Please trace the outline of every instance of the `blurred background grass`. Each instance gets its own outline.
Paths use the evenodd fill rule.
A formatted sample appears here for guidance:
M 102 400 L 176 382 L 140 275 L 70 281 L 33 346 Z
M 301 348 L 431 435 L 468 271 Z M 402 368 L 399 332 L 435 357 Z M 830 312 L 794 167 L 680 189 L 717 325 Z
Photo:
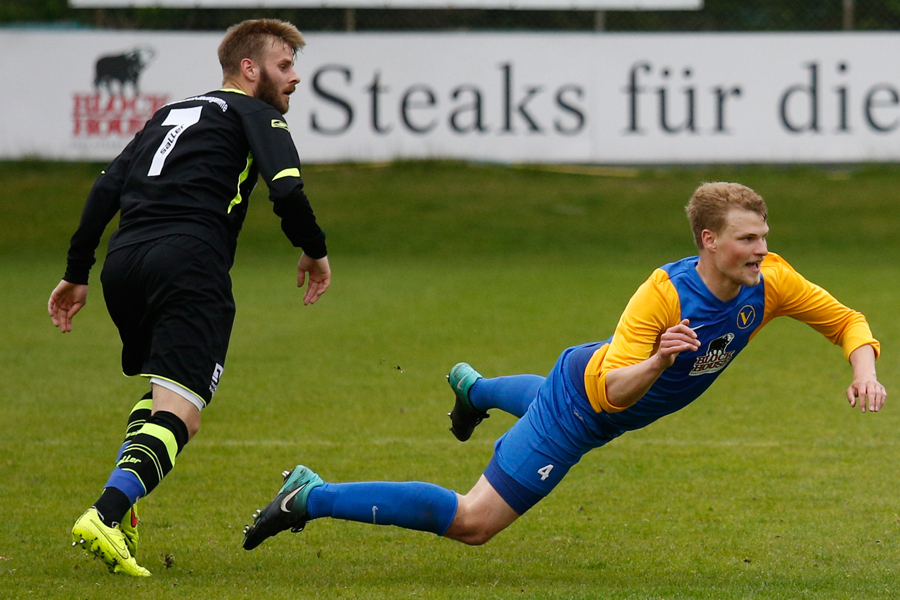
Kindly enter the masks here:
M 900 548 L 898 414 L 891 404 L 879 415 L 861 415 L 847 407 L 843 394 L 851 375 L 839 351 L 804 325 L 781 319 L 765 329 L 705 397 L 681 412 L 590 454 L 548 499 L 484 548 L 469 548 L 427 535 L 347 523 L 315 522 L 301 536 L 281 535 L 250 554 L 240 549 L 241 528 L 277 488 L 281 470 L 303 461 L 329 480 L 417 479 L 467 492 L 491 456 L 491 444 L 513 421 L 502 414 L 485 421 L 469 444 L 458 444 L 446 430 L 451 398 L 443 377 L 455 361 L 468 360 L 487 376 L 525 372 L 547 374 L 562 348 L 609 336 L 629 296 L 656 266 L 695 252 L 682 206 L 701 181 L 735 180 L 757 189 L 770 203 L 770 249 L 785 256 L 799 271 L 866 315 L 884 348 L 879 374 L 890 392 L 897 386 L 899 325 L 896 317 L 900 166 L 872 166 L 842 169 L 752 167 L 558 172 L 544 168 L 455 163 L 307 166 L 303 175 L 317 215 L 328 234 L 334 285 L 317 305 L 304 308 L 294 282 L 297 253 L 284 238 L 261 185 L 252 201 L 233 272 L 238 313 L 225 376 L 200 432 L 163 485 L 141 504 L 145 521 L 140 561 L 155 573 L 147 582 L 114 577 L 67 545 L 69 527 L 104 485 L 129 410 L 145 386 L 119 374 L 117 335 L 106 314 L 97 284 L 71 335 L 60 336 L 45 314 L 46 298 L 64 270 L 65 252 L 99 165 L 0 162 L 0 281 L 0 361 L 6 374 L 0 406 L 0 505 L 10 517 L 0 524 L 0 592 L 13 599 L 127 595 L 132 598 L 214 597 L 387 598 L 894 598 Z

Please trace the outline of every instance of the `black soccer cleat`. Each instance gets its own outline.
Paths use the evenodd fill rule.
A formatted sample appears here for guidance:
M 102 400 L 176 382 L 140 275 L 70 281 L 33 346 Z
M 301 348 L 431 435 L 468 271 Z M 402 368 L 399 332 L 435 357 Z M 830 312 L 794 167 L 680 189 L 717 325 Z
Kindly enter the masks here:
M 251 550 L 255 548 L 268 538 L 288 529 L 295 533 L 303 530 L 310 517 L 307 508 L 308 497 L 311 491 L 324 483 L 321 477 L 305 466 L 298 465 L 291 471 L 283 472 L 285 482 L 274 499 L 263 509 L 253 515 L 254 523 L 245 527 L 244 549 Z
M 472 404 L 469 398 L 469 392 L 471 388 L 483 376 L 466 363 L 457 363 L 452 369 L 447 379 L 454 392 L 456 398 L 454 407 L 448 415 L 452 421 L 450 430 L 459 441 L 464 442 L 470 438 L 475 428 L 485 419 L 489 417 L 488 413 L 477 410 Z

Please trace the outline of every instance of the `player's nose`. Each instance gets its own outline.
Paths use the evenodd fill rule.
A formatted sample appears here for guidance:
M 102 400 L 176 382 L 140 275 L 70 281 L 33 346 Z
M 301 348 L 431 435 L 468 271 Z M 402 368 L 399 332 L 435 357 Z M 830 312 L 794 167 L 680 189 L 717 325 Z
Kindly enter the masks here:
M 768 252 L 767 247 L 767 240 L 763 238 L 758 240 L 757 247 L 754 249 L 756 254 L 763 256 L 767 255 Z

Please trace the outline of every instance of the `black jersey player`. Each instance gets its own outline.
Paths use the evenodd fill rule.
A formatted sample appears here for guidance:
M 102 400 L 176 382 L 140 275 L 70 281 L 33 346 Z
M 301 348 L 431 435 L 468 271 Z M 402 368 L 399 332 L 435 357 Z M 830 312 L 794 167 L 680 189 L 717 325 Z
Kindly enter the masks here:
M 86 303 L 89 273 L 103 231 L 116 214 L 120 213 L 119 228 L 111 235 L 101 277 L 107 308 L 123 340 L 122 367 L 126 375 L 141 375 L 149 380 L 150 390 L 132 410 L 117 461 L 101 496 L 78 520 L 73 529 L 73 543 L 101 558 L 111 571 L 146 577 L 150 573 L 136 562 L 137 520 L 135 501 L 151 492 L 172 468 L 177 455 L 200 427 L 200 412 L 210 402 L 222 375 L 235 311 L 229 272 L 251 192 L 261 175 L 266 182 L 273 207 L 290 242 L 303 251 L 298 264 L 298 287 L 308 281 L 303 304 L 313 304 L 331 284 L 325 239 L 303 189 L 299 158 L 283 115 L 299 79 L 294 68 L 295 53 L 305 45 L 301 34 L 291 23 L 266 19 L 243 22 L 229 29 L 218 50 L 224 81 L 222 89 L 173 102 L 161 108 L 97 179 L 87 199 L 80 224 L 71 241 L 65 275 L 48 300 L 48 310 L 55 326 L 70 332 L 73 317 Z

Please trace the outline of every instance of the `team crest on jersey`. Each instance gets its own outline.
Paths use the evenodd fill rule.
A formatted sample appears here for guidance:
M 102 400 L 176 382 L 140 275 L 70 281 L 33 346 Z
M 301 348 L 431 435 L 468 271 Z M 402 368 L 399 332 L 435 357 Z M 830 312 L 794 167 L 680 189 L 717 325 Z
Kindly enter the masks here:
M 714 373 L 723 369 L 731 360 L 735 352 L 727 349 L 728 345 L 734 340 L 735 336 L 732 332 L 711 340 L 706 353 L 695 360 L 693 367 L 689 375 L 696 376 Z
M 737 320 L 737 325 L 741 330 L 748 328 L 755 322 L 756 316 L 756 311 L 754 307 L 748 304 L 742 307 L 738 313 Z
M 281 128 L 289 131 L 289 129 L 287 123 L 281 120 L 277 119 L 272 119 L 271 122 L 271 127 L 276 128 Z

